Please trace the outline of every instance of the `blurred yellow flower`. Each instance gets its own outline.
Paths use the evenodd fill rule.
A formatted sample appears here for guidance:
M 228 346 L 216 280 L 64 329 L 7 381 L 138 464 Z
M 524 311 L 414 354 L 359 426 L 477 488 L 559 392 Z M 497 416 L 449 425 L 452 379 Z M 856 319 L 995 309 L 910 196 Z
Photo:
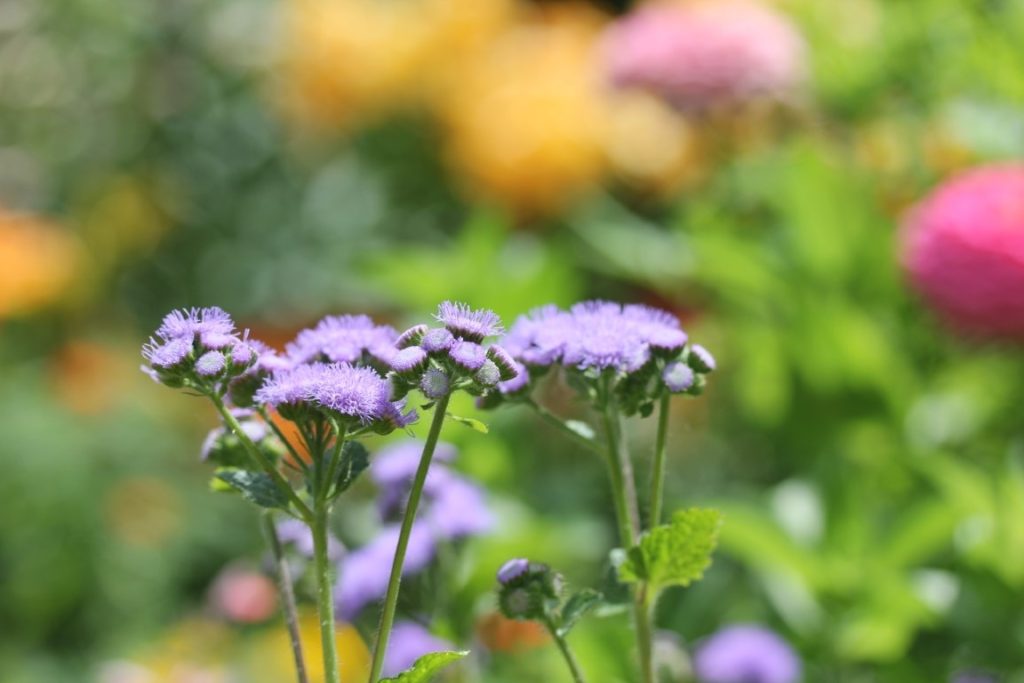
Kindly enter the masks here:
M 246 670 L 248 675 L 244 680 L 254 683 L 274 683 L 294 678 L 294 665 L 286 629 L 281 627 L 266 631 L 255 643 Z M 337 626 L 337 646 L 339 655 L 341 679 L 344 683 L 357 682 L 362 683 L 370 672 L 370 653 L 360 635 L 353 626 L 339 622 Z M 315 614 L 311 612 L 300 616 L 299 626 L 310 683 L 323 683 L 325 679 L 323 671 L 322 652 L 318 620 Z
M 316 127 L 348 127 L 369 121 L 423 100 L 446 78 L 447 66 L 464 58 L 467 51 L 483 43 L 506 19 L 512 6 L 510 0 L 477 0 L 468 4 L 450 0 L 418 0 L 414 2 L 381 2 L 377 0 L 292 0 L 287 10 L 280 84 L 285 110 L 300 123 Z
M 437 107 L 446 132 L 446 153 L 449 163 L 463 176 L 471 193 L 526 214 L 550 213 L 562 209 L 602 180 L 606 167 L 601 138 L 606 126 L 607 110 L 595 57 L 596 41 L 604 18 L 589 7 L 571 5 L 529 15 L 496 38 L 488 48 L 466 62 L 458 76 L 458 87 L 449 90 Z
M 40 218 L 24 214 L 9 213 L 0 207 L 0 319 L 29 313 L 52 304 L 65 294 L 75 277 L 81 261 L 81 250 L 78 241 L 68 232 Z

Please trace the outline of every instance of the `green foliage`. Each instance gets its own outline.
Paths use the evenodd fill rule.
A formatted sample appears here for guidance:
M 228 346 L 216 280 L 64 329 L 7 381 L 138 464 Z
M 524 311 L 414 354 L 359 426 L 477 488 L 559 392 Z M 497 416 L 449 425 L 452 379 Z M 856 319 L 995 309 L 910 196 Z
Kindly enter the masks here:
M 255 472 L 234 468 L 219 468 L 215 473 L 215 479 L 225 483 L 232 489 L 242 494 L 245 499 L 261 507 L 287 509 L 289 502 L 288 495 L 276 485 L 269 475 L 261 472 Z
M 654 594 L 672 585 L 686 586 L 700 579 L 711 562 L 711 556 L 717 543 L 719 529 L 721 525 L 721 514 L 716 510 L 692 508 L 675 512 L 670 523 L 656 527 L 642 536 L 638 545 L 628 550 L 625 561 L 619 568 L 619 579 L 625 582 L 647 582 Z
M 427 683 L 444 668 L 468 655 L 468 651 L 448 651 L 431 653 L 418 658 L 411 668 L 395 677 L 382 679 L 380 683 Z
M 563 637 L 568 634 L 581 618 L 591 611 L 603 604 L 603 595 L 597 591 L 590 589 L 582 589 L 569 597 L 561 607 L 556 631 L 558 635 Z
M 335 482 L 334 495 L 338 495 L 348 489 L 369 466 L 369 451 L 360 441 L 348 441 L 343 445 L 338 468 L 338 473 Z
M 445 414 L 447 418 L 462 425 L 470 428 L 480 433 L 485 434 L 489 433 L 489 428 L 485 423 L 477 419 L 459 416 L 449 412 Z

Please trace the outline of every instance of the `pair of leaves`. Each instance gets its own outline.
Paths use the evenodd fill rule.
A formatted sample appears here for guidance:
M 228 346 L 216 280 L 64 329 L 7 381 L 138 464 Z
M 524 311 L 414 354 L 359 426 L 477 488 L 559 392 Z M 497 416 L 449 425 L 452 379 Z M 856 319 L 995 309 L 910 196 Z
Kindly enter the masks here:
M 442 669 L 468 655 L 468 651 L 445 651 L 427 654 L 416 660 L 412 667 L 395 677 L 381 679 L 380 683 L 427 683 Z
M 235 468 L 223 467 L 216 470 L 211 488 L 222 491 L 233 490 L 241 493 L 244 498 L 261 507 L 287 509 L 289 502 L 289 496 L 265 473 Z
M 335 487 L 332 495 L 336 496 L 348 489 L 369 465 L 369 452 L 363 444 L 357 441 L 348 441 L 343 445 L 338 466 L 338 472 L 335 481 Z
M 561 608 L 556 632 L 559 637 L 563 637 L 568 634 L 580 619 L 593 609 L 603 604 L 604 600 L 602 594 L 592 589 L 582 589 L 570 597 Z
M 686 586 L 701 578 L 711 562 L 711 555 L 717 544 L 721 515 L 717 510 L 693 508 L 675 512 L 670 523 L 656 527 L 641 537 L 639 544 L 628 551 L 625 559 L 619 568 L 619 579 L 627 583 L 646 582 L 655 594 L 665 588 L 673 585 Z

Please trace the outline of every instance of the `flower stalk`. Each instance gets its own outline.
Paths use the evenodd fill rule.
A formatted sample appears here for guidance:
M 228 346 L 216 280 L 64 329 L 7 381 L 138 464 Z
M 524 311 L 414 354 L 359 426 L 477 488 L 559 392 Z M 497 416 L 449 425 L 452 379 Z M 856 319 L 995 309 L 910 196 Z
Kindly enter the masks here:
M 434 414 L 409 496 L 401 526 L 390 575 L 382 613 L 374 647 L 369 683 L 377 683 L 381 672 L 391 630 L 393 626 L 403 566 L 409 539 L 429 469 L 445 418 L 450 395 L 445 395 L 437 400 L 434 407 Z
M 564 636 L 559 631 L 553 622 L 550 617 L 544 617 L 543 623 L 557 646 L 570 671 L 574 683 L 586 683 L 583 673 Z
M 282 611 L 288 632 L 297 678 L 297 683 L 308 683 L 308 676 L 305 665 L 304 656 L 298 624 L 298 616 L 291 575 L 272 516 L 271 511 L 265 511 L 262 515 L 263 528 L 274 559 L 275 567 L 282 604 Z

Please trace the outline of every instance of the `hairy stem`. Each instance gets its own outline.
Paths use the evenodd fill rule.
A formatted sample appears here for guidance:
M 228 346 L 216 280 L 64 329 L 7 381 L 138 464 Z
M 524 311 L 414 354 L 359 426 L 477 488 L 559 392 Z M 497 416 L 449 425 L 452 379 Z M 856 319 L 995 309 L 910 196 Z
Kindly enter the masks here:
M 544 623 L 552 638 L 555 642 L 566 663 L 570 670 L 574 683 L 585 683 L 585 679 L 577 661 L 572 652 L 564 636 L 560 635 L 557 629 L 549 617 L 545 617 Z
M 591 450 L 597 450 L 599 445 L 593 440 L 587 438 L 572 428 L 561 418 L 543 406 L 539 404 L 531 398 L 527 398 L 524 402 L 549 424 L 568 436 L 579 444 Z
M 317 591 L 318 614 L 322 645 L 325 683 L 340 683 L 334 612 L 333 588 L 328 549 L 328 532 L 327 528 L 329 504 L 318 496 L 316 501 L 312 529 L 314 545 L 314 562 Z
M 666 453 L 667 429 L 671 394 L 665 393 L 660 400 L 654 458 L 652 469 L 651 482 L 650 507 L 649 528 L 659 526 L 661 519 L 664 483 L 666 464 Z
M 298 683 L 308 683 L 300 634 L 298 626 L 298 617 L 291 575 L 274 523 L 272 513 L 264 510 L 262 517 L 264 531 L 273 555 L 282 605 L 282 610 L 289 636 L 297 677 Z
M 287 496 L 298 512 L 306 522 L 310 523 L 313 517 L 313 512 L 294 491 L 291 486 L 274 464 L 252 441 L 245 432 L 238 421 L 226 407 L 221 399 L 215 395 L 210 397 L 225 423 L 240 441 L 257 464 L 274 482 L 277 487 Z
M 450 396 L 445 396 L 437 401 L 434 407 L 434 414 L 410 493 L 404 514 L 389 580 L 379 627 L 376 637 L 369 683 L 376 683 L 380 675 L 395 614 L 403 566 L 409 538 L 427 475 L 443 424 Z

